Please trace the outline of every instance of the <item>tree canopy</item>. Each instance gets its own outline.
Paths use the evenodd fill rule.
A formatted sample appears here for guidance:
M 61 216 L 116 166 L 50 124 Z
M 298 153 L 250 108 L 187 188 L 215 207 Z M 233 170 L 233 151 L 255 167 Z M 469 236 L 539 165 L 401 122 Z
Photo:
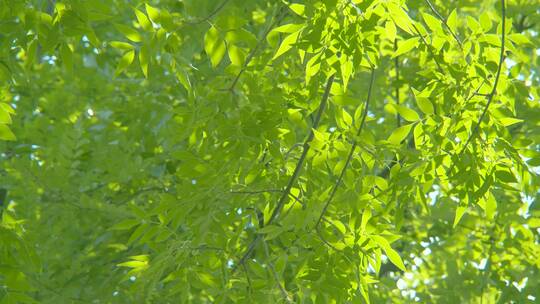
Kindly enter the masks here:
M 0 0 L 0 303 L 532 303 L 540 300 L 540 3 L 536 0 L 317 0 L 309 1 L 219 0 Z

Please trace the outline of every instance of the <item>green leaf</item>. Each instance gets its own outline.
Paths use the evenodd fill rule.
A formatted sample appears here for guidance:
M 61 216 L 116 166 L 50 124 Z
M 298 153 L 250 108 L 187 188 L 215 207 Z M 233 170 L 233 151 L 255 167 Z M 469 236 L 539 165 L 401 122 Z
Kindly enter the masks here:
M 306 84 L 309 84 L 311 78 L 319 72 L 321 65 L 321 58 L 322 52 L 319 53 L 310 58 L 306 64 L 306 68 L 305 77 Z
M 116 41 L 112 41 L 108 44 L 115 48 L 123 50 L 133 50 L 134 48 L 134 46 L 130 44 L 125 42 Z
M 153 31 L 153 26 L 151 22 L 145 14 L 139 10 L 134 8 L 134 11 L 139 24 L 145 31 L 149 31 L 149 32 Z
M 2 108 L 0 108 L 0 124 L 11 124 L 12 122 L 12 121 L 11 117 L 10 112 L 7 111 Z M 4 105 L 6 104 L 1 103 Z
M 136 268 L 146 268 L 148 265 L 148 263 L 143 261 L 132 260 L 134 261 L 130 261 L 117 264 L 117 266 L 123 267 Z
M 398 44 L 398 48 L 397 49 L 392 56 L 394 58 L 403 54 L 410 52 L 410 51 L 418 46 L 420 38 L 416 37 L 412 38 L 411 38 L 404 41 L 400 41 Z
M 111 230 L 128 230 L 137 225 L 140 224 L 140 221 L 135 219 L 127 219 L 115 224 L 112 228 L 111 226 Z
M 522 34 L 510 34 L 509 36 L 508 34 L 508 39 L 509 39 L 513 42 L 518 45 L 532 45 L 532 43 L 529 39 L 529 38 Z
M 494 196 L 491 192 L 488 192 L 487 200 L 486 201 L 485 210 L 486 216 L 489 220 L 493 220 L 494 219 L 497 207 L 497 202 Z
M 389 21 L 386 22 L 385 27 L 385 32 L 388 39 L 393 42 L 396 38 L 397 32 L 394 22 L 389 20 Z
M 204 46 L 206 54 L 209 56 L 212 66 L 215 67 L 220 63 L 226 51 L 226 46 L 224 40 L 220 36 L 218 30 L 212 25 L 207 32 L 204 37 Z
M 453 228 L 455 228 L 459 223 L 459 222 L 467 210 L 467 206 L 461 206 L 461 205 L 457 207 L 453 224 Z
M 291 49 L 294 43 L 296 43 L 300 33 L 300 31 L 298 31 L 288 35 L 282 42 L 276 53 L 273 57 L 272 60 L 274 60 L 282 55 Z
M 503 118 L 499 118 L 499 122 L 504 126 L 510 126 L 514 124 L 523 122 L 523 120 L 522 119 L 518 119 L 509 117 L 505 117 Z
M 345 92 L 347 89 L 348 83 L 353 71 L 353 65 L 352 61 L 348 60 L 344 60 L 341 62 L 340 69 L 343 82 L 343 88 Z
M 6 124 L 0 123 L 0 140 L 16 141 L 16 138 L 14 134 Z
M 148 16 L 153 22 L 158 23 L 160 15 L 160 11 L 156 8 L 153 7 L 146 3 L 145 6 Z
M 228 53 L 231 63 L 236 66 L 241 66 L 245 63 L 246 54 L 242 49 L 234 45 L 229 45 L 228 49 Z
M 15 110 L 8 104 L 6 103 L 0 102 L 0 111 L 3 111 L 10 114 L 15 114 Z
M 191 92 L 192 88 L 191 83 L 188 76 L 186 72 L 179 70 L 181 71 L 177 71 L 176 75 L 178 80 L 184 87 L 188 92 Z
M 492 27 L 492 23 L 490 18 L 486 11 L 480 15 L 480 23 L 484 32 L 488 32 L 491 28 Z
M 304 24 L 286 24 L 272 29 L 273 32 L 286 33 L 292 33 L 297 32 L 305 26 Z
M 413 22 L 404 10 L 399 6 L 394 3 L 390 2 L 386 4 L 392 18 L 395 24 L 400 28 L 406 32 L 412 35 L 413 35 L 417 34 L 414 32 Z
M 406 120 L 410 122 L 415 122 L 419 120 L 420 120 L 420 118 L 418 114 L 413 110 L 404 106 L 400 105 L 397 105 L 397 110 L 400 115 Z
M 447 22 L 448 27 L 452 30 L 453 33 L 457 33 L 458 31 L 458 21 L 457 12 L 455 8 L 450 14 L 448 17 Z
M 127 26 L 120 24 L 115 24 L 115 27 L 128 39 L 134 42 L 141 42 L 143 39 L 141 35 L 135 30 Z
M 292 4 L 289 4 L 289 8 L 296 14 L 302 17 L 305 17 L 304 13 L 305 11 L 305 5 L 300 4 L 296 3 Z
M 139 53 L 139 61 L 141 69 L 146 79 L 147 77 L 148 79 L 148 68 L 150 60 L 149 50 L 148 49 L 147 45 L 143 45 L 140 50 Z
M 517 181 L 515 177 L 510 171 L 506 170 L 497 170 L 495 173 L 495 177 L 500 181 L 504 182 L 505 183 L 516 183 Z
M 434 32 L 438 33 L 442 33 L 443 31 L 442 26 L 442 22 L 437 18 L 427 13 L 422 13 L 422 16 L 428 27 Z
M 115 74 L 118 75 L 122 73 L 133 61 L 135 56 L 135 52 L 136 51 L 132 50 L 125 53 L 119 62 L 117 66 Z
M 272 225 L 268 225 L 258 230 L 260 231 L 257 232 L 267 235 L 265 237 L 266 240 L 270 240 L 275 238 L 280 235 L 284 232 L 284 228 L 280 226 Z
M 60 51 L 62 62 L 63 60 L 64 65 L 68 71 L 71 71 L 73 67 L 73 52 L 69 45 L 67 44 L 62 44 L 61 48 L 60 46 Z
M 349 127 L 352 126 L 353 122 L 352 116 L 344 109 L 342 109 L 342 116 L 341 116 L 345 125 Z
M 409 134 L 412 128 L 413 124 L 407 124 L 409 125 L 404 125 L 394 130 L 388 139 L 389 142 L 395 145 L 399 145 Z
M 420 92 L 419 92 L 413 88 L 412 90 L 415 96 L 415 98 L 417 105 L 422 112 L 427 115 L 430 115 L 434 113 L 434 109 L 433 105 L 429 99 L 425 97 L 422 97 Z
M 404 264 L 401 258 L 397 252 L 391 247 L 388 241 L 384 237 L 376 235 L 373 235 L 369 237 L 374 241 L 384 250 L 390 261 L 402 271 L 406 271 L 405 265 Z

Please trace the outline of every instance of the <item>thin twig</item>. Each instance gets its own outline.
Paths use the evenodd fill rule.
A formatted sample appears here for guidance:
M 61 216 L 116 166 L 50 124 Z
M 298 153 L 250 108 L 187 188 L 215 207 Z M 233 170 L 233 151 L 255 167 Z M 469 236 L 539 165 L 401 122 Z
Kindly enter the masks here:
M 394 57 L 394 62 L 396 77 L 395 81 L 396 83 L 395 93 L 396 103 L 398 106 L 400 103 L 400 95 L 399 88 L 400 90 L 399 83 L 399 56 Z M 401 117 L 399 113 L 399 111 L 396 115 L 397 123 L 397 127 L 401 127 Z M 394 49 L 396 52 L 398 47 L 397 43 L 397 39 L 394 39 Z
M 332 74 L 329 78 L 326 84 L 326 87 L 313 124 L 303 145 L 303 150 L 300 158 L 297 163 L 292 176 L 290 178 L 288 183 L 270 217 L 267 223 L 268 226 L 273 223 L 279 215 L 286 201 L 289 196 L 290 192 L 298 177 L 302 168 L 310 147 L 310 143 L 314 137 L 314 129 L 317 129 L 328 100 L 331 88 L 336 74 Z M 246 251 L 240 259 L 238 264 L 243 264 L 249 257 L 257 244 L 261 240 L 261 235 L 257 234 L 248 247 Z M 237 269 L 233 268 L 233 272 Z
M 285 190 L 277 189 L 267 189 L 265 190 L 243 191 L 234 191 L 232 190 L 228 193 L 233 194 L 241 194 L 252 195 L 266 193 L 280 193 L 284 191 Z M 291 193 L 288 195 L 295 199 L 295 201 L 299 203 L 303 206 L 304 206 L 304 204 L 300 199 L 299 197 Z
M 208 15 L 205 17 L 197 20 L 191 21 L 183 21 L 185 22 L 181 25 L 183 26 L 188 25 L 197 25 L 205 22 L 210 20 L 222 10 L 230 0 L 224 0 L 217 8 Z
M 277 15 L 275 19 L 268 27 L 260 38 L 257 42 L 254 48 L 251 50 L 242 66 L 241 70 L 237 74 L 229 88 L 230 91 L 233 91 L 241 76 L 245 71 L 247 67 L 251 61 L 254 57 L 258 49 L 266 38 L 269 33 L 274 27 L 277 24 L 286 16 L 287 11 L 280 7 L 278 11 Z
M 248 289 L 250 296 L 252 293 L 252 285 L 251 280 L 249 275 L 248 270 L 245 264 L 242 265 L 242 266 L 244 270 L 246 277 L 248 285 Z
M 293 301 L 283 285 L 281 283 L 279 279 L 279 276 L 270 260 L 270 256 L 268 248 L 266 241 L 263 241 L 263 244 L 266 256 L 268 260 L 268 262 L 267 260 L 268 266 L 281 293 L 283 297 L 287 303 L 293 303 Z
M 345 173 L 351 161 L 356 148 L 358 144 L 357 138 L 359 137 L 365 124 L 365 121 L 368 113 L 375 73 L 374 67 L 371 70 L 370 83 L 368 89 L 367 97 L 362 115 L 361 121 L 356 134 L 356 138 L 354 139 L 344 166 L 341 171 L 339 176 L 330 193 L 326 201 L 322 210 L 315 226 L 317 232 L 319 232 L 321 222 L 339 187 L 341 183 Z M 324 242 L 328 244 L 328 242 L 324 240 L 321 233 L 318 233 L 319 236 Z
M 425 45 L 429 53 L 433 59 L 436 64 L 438 71 L 442 74 L 444 74 L 444 72 L 442 68 L 436 58 L 431 48 L 432 46 L 426 41 L 424 37 L 420 32 L 418 28 L 417 28 L 415 24 L 412 24 L 413 27 L 415 31 L 421 39 L 422 41 Z
M 462 49 L 462 42 L 452 30 L 447 23 L 447 20 L 444 18 L 442 16 L 437 10 L 434 6 L 429 0 L 425 0 L 425 1 L 429 6 L 432 11 L 440 20 L 445 26 L 456 41 L 458 42 L 460 49 Z
M 491 91 L 487 97 L 487 102 L 472 132 L 465 143 L 465 144 L 459 153 L 460 156 L 465 150 L 471 141 L 476 135 L 478 133 L 479 127 L 485 116 L 491 103 L 496 92 L 497 87 L 502 67 L 504 62 L 505 42 L 505 20 L 506 14 L 505 1 L 501 0 L 501 11 L 502 15 L 501 34 L 501 45 L 499 62 L 493 87 Z
M 234 191 L 232 190 L 228 193 L 235 194 L 255 194 L 268 193 L 272 193 L 281 192 L 284 190 L 276 189 L 264 189 L 266 190 L 262 190 L 244 191 Z

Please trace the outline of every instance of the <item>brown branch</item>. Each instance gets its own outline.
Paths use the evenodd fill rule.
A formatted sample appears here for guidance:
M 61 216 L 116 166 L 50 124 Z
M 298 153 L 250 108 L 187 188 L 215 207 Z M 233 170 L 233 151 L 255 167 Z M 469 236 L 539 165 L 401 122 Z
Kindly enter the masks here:
M 326 87 L 313 124 L 303 145 L 303 150 L 300 158 L 286 187 L 276 205 L 267 223 L 268 226 L 273 223 L 279 215 L 285 204 L 286 200 L 289 196 L 291 190 L 299 175 L 302 168 L 308 152 L 310 148 L 310 143 L 314 137 L 313 129 L 318 128 L 321 118 L 326 106 L 329 96 L 331 87 L 334 81 L 335 73 L 329 77 Z M 249 257 L 257 244 L 261 238 L 261 234 L 257 234 L 248 247 L 244 254 L 240 259 L 238 264 L 243 264 Z M 233 268 L 233 272 L 237 269 Z
M 505 1 L 501 0 L 501 11 L 502 15 L 501 34 L 501 45 L 499 62 L 493 87 L 491 91 L 487 97 L 487 102 L 472 132 L 465 143 L 465 144 L 459 153 L 460 156 L 464 152 L 471 141 L 476 135 L 478 133 L 479 127 L 485 116 L 492 101 L 495 94 L 499 79 L 503 63 L 504 63 L 505 41 L 505 20 L 506 14 Z

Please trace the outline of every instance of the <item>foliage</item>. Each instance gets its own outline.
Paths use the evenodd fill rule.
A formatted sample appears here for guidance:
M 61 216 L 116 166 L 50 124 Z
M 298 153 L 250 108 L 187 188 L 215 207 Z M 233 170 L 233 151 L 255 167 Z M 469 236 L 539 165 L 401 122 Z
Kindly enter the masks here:
M 540 299 L 540 178 L 539 4 L 537 0 L 442 1 L 438 0 L 320 0 L 316 1 L 164 0 L 139 1 L 103 0 L 0 0 L 0 187 L 0 303 L 528 303 Z

